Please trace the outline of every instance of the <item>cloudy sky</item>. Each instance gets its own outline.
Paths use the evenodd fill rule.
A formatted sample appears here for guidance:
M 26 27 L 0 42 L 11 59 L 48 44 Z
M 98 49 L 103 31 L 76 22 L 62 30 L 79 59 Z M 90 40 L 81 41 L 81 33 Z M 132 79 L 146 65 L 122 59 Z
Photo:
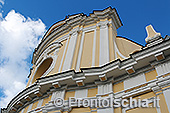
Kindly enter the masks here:
M 157 31 L 161 33 L 163 37 L 168 34 L 170 34 L 170 28 L 169 30 L 170 22 L 170 0 L 140 0 L 142 1 L 133 0 L 127 1 L 129 0 L 86 0 L 84 1 L 78 0 L 19 0 L 0 0 L 0 107 L 6 107 L 10 100 L 21 90 L 26 87 L 27 79 L 31 65 L 31 61 L 32 53 L 34 49 L 40 41 L 45 31 L 54 23 L 65 18 L 65 16 L 77 13 L 84 13 L 88 15 L 90 13 L 95 9 L 103 9 L 109 6 L 115 7 L 117 9 L 121 19 L 123 23 L 123 27 L 118 29 L 118 35 L 124 36 L 130 39 L 145 45 L 144 40 L 146 36 L 145 27 L 151 23 Z
M 45 29 L 45 24 L 39 19 L 34 20 L 28 17 L 25 17 L 19 13 L 12 9 L 11 9 L 5 17 L 4 18 L 2 13 L 1 15 L 0 24 L 0 107 L 5 107 L 11 98 L 22 89 L 25 88 L 26 83 L 27 79 L 26 78 L 29 72 L 29 68 L 31 67 L 30 61 L 30 54 L 31 56 L 33 50 L 36 46 L 39 41 L 44 33 Z M 2 7 L 5 5 L 3 1 L 1 1 Z

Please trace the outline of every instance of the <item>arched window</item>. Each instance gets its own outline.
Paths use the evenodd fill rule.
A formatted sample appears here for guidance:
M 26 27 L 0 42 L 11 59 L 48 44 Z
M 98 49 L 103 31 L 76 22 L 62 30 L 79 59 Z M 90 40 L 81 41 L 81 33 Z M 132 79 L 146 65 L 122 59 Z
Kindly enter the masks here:
M 42 62 L 36 71 L 36 72 L 32 81 L 33 84 L 36 80 L 36 79 L 41 77 L 50 67 L 53 61 L 53 59 L 52 58 L 48 58 Z

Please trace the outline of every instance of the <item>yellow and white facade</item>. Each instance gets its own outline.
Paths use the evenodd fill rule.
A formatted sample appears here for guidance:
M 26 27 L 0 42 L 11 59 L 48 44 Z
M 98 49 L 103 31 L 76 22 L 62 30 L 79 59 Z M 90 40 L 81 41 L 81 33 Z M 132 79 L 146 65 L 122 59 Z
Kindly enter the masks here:
M 153 26 L 147 26 L 148 37 L 146 39 L 147 45 L 144 47 L 130 40 L 123 37 L 117 36 L 117 29 L 122 26 L 122 24 L 116 9 L 109 7 L 100 11 L 93 11 L 89 16 L 82 14 L 77 14 L 67 17 L 63 20 L 56 23 L 47 31 L 38 47 L 34 50 L 32 62 L 33 66 L 30 71 L 29 80 L 26 88 L 10 101 L 7 108 L 1 110 L 2 113 L 141 113 L 145 112 L 150 113 L 170 113 L 170 41 L 169 36 L 162 38 L 160 34 L 153 30 Z M 101 97 L 105 98 L 110 97 L 123 99 L 131 97 L 135 98 L 150 99 L 157 97 L 160 99 L 160 108 L 134 108 L 126 107 L 128 108 L 118 107 L 78 107 L 76 104 L 72 106 L 68 106 L 68 97 L 72 97 L 84 99 L 91 99 Z M 64 98 L 64 106 L 58 108 L 54 105 L 54 101 L 57 97 Z

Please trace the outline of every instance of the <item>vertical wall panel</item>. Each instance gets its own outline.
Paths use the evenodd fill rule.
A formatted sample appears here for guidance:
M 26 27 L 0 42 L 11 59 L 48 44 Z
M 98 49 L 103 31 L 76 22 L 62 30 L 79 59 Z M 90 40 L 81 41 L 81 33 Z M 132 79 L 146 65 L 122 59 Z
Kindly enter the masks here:
M 100 28 L 100 55 L 99 64 L 100 66 L 105 64 L 109 62 L 109 39 L 108 30 L 108 26 L 106 25 L 102 25 Z
M 73 59 L 72 68 L 73 69 L 77 70 L 76 69 L 77 61 L 80 48 L 80 45 L 82 36 L 82 32 L 81 30 L 78 34 L 77 43 L 76 41 L 76 46 Z
M 109 84 L 99 85 L 98 86 L 98 94 L 103 95 L 109 93 L 113 90 L 112 83 L 107 83 Z
M 145 72 L 145 77 L 147 82 L 152 80 L 156 79 L 157 74 L 156 71 L 157 70 L 153 70 L 151 71 L 150 71 L 146 73 Z
M 129 88 L 134 87 L 141 84 L 146 82 L 145 76 L 144 73 L 142 73 L 134 77 L 128 79 L 124 81 L 124 89 L 128 89 Z
M 165 98 L 163 94 L 160 94 L 156 97 L 160 99 L 159 101 L 160 109 L 161 113 L 168 113 L 169 112 L 168 109 Z
M 66 54 L 66 52 L 68 48 L 68 46 L 70 39 L 68 38 L 65 42 L 63 49 L 62 55 L 60 57 L 61 60 L 60 61 L 58 72 L 61 72 L 62 70 L 62 66 L 63 68 L 64 61 Z
M 100 47 L 100 30 L 98 26 L 96 29 L 96 44 L 95 57 L 95 66 L 99 66 L 99 61 Z
M 157 76 L 166 74 L 170 73 L 170 62 L 165 62 L 167 63 L 160 64 L 156 66 L 155 67 L 156 70 L 158 74 L 159 75 Z
M 88 89 L 83 89 L 79 90 L 76 90 L 75 93 L 75 98 L 83 98 L 87 97 L 88 91 Z
M 77 60 L 76 71 L 79 71 L 80 67 L 81 59 L 82 58 L 83 46 L 85 34 L 85 32 L 83 32 L 82 35 L 80 43 L 80 46 Z
M 72 63 L 73 58 L 76 45 L 77 40 L 77 36 L 78 34 L 77 33 L 73 33 L 71 36 L 67 51 L 66 52 L 66 57 L 65 57 L 63 66 L 62 71 L 66 71 L 70 69 L 71 69 Z
M 83 67 L 91 67 L 92 63 L 92 59 L 93 45 L 94 35 L 94 31 L 90 31 L 92 32 L 86 32 L 85 35 L 83 46 L 83 50 L 82 54 L 81 63 L 80 67 L 82 68 Z
M 99 109 L 98 108 L 97 113 L 114 113 L 114 112 L 113 108 L 106 108 L 104 109 Z
M 33 104 L 34 103 L 30 104 L 27 110 L 28 113 L 32 108 Z
M 166 89 L 168 90 L 163 91 L 164 96 L 166 101 L 166 103 L 168 107 L 169 113 L 170 111 L 170 89 Z
M 42 98 L 41 100 L 39 100 L 37 107 L 38 108 L 42 106 L 43 100 Z
M 60 90 L 62 91 L 56 91 L 52 93 L 51 101 L 56 100 L 54 99 L 61 97 L 59 98 L 64 98 L 64 96 L 65 90 Z
M 113 38 L 115 38 L 117 37 L 113 35 L 112 26 L 111 24 L 109 27 L 109 56 L 110 54 L 109 58 L 111 58 L 109 60 L 111 61 L 115 60 L 114 49 L 114 44 L 113 46 L 114 42 L 113 44 Z
M 95 52 L 96 50 L 96 28 L 94 31 L 93 46 L 92 57 L 92 65 L 90 66 L 95 66 L 95 58 L 97 57 L 95 53 L 97 52 Z
M 64 40 L 66 41 L 61 42 L 63 46 L 60 48 L 58 53 L 56 54 L 58 55 L 55 66 L 52 72 L 55 73 L 61 72 L 60 71 L 60 65 L 62 65 L 62 61 L 63 63 L 62 58 L 64 54 L 64 51 L 67 46 L 68 40 Z

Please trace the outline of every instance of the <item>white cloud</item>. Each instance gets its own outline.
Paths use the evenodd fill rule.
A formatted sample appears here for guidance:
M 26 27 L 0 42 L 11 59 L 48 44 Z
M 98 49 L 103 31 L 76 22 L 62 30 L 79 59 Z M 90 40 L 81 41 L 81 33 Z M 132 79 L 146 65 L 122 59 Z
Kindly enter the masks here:
M 4 0 L 0 0 L 0 18 L 2 18 L 2 11 L 3 13 L 2 9 L 1 9 L 4 4 Z
M 0 98 L 0 107 L 6 107 L 10 100 L 20 91 L 24 88 L 25 88 L 26 84 L 27 75 L 29 74 L 30 62 L 32 62 L 28 60 L 33 51 L 33 50 L 37 45 L 39 42 L 39 38 L 42 37 L 45 31 L 45 26 L 43 22 L 39 19 L 40 20 L 33 20 L 30 18 L 26 18 L 20 14 L 15 12 L 14 10 L 13 10 L 8 13 L 6 17 L 1 19 L 0 22 L 0 88 L 4 94 L 4 96 Z M 0 0 L 1 3 L 3 4 L 2 0 Z
M 3 6 L 4 4 L 4 0 L 0 0 L 0 2 Z

